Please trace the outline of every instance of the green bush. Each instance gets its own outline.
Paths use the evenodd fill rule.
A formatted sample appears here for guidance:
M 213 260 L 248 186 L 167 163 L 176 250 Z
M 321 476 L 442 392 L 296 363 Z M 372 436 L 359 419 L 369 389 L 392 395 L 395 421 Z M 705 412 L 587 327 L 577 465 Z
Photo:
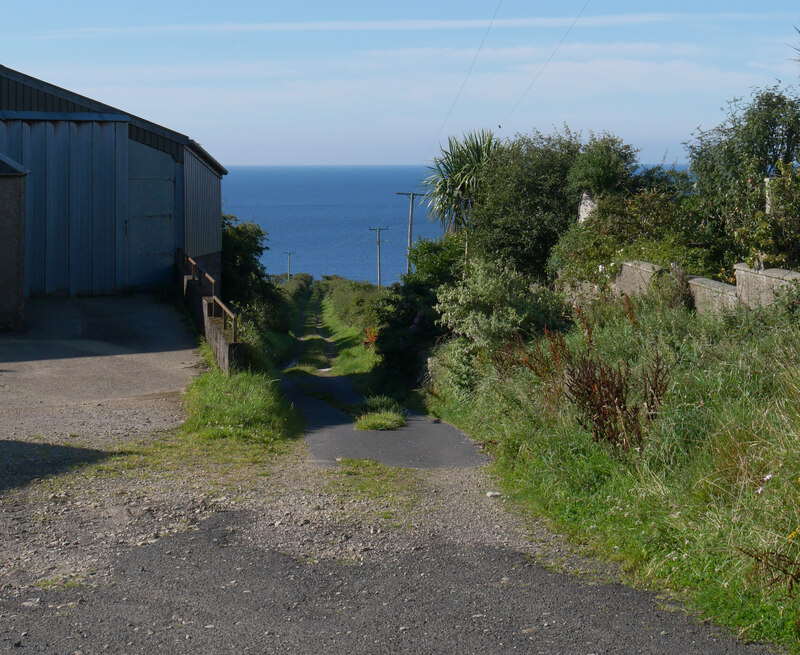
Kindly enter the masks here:
M 402 285 L 393 285 L 379 303 L 377 325 L 379 329 L 375 345 L 376 351 L 381 357 L 379 376 L 400 388 L 414 387 L 421 378 L 428 353 L 438 339 L 446 333 L 445 328 L 438 323 L 439 315 L 435 308 L 437 288 L 444 284 L 451 284 L 461 277 L 464 245 L 463 233 L 448 234 L 436 241 L 420 240 L 415 243 L 409 254 L 413 272 L 402 277 Z
M 585 190 L 590 191 L 595 198 L 603 194 L 623 192 L 630 187 L 637 164 L 637 151 L 619 138 L 604 132 L 601 136 L 592 135 L 570 168 L 566 179 L 567 186 L 573 193 L 579 195 Z
M 444 286 L 439 288 L 437 310 L 441 315 L 441 323 L 456 334 L 462 335 L 480 347 L 492 347 L 520 335 L 529 337 L 546 327 L 557 330 L 564 328 L 569 323 L 570 310 L 563 297 L 559 294 L 545 287 L 533 285 L 531 279 L 510 268 L 481 260 L 473 262 L 471 272 L 467 279 L 453 286 Z
M 290 299 L 296 303 L 302 302 L 308 298 L 311 292 L 311 288 L 313 281 L 313 277 L 307 273 L 298 273 L 293 275 L 290 279 L 282 284 L 282 288 L 284 292 Z
M 796 210 L 798 193 L 795 169 L 800 162 L 800 99 L 793 88 L 782 89 L 774 87 L 754 90 L 748 103 L 738 98 L 729 103 L 723 122 L 709 130 L 698 130 L 687 147 L 695 183 L 695 204 L 705 226 L 709 229 L 718 248 L 724 248 L 720 263 L 728 267 L 737 261 L 746 260 L 754 264 L 757 259 L 772 259 L 777 263 L 800 263 L 800 247 L 795 230 L 785 231 L 786 217 Z M 775 184 L 776 195 L 772 214 L 764 214 L 766 198 L 764 181 L 766 177 L 784 178 Z M 787 186 L 794 188 L 786 196 Z
M 228 304 L 258 331 L 269 331 L 284 332 L 289 329 L 290 308 L 285 295 L 270 279 L 260 259 L 267 247 L 265 243 L 267 235 L 258 225 L 252 222 L 240 222 L 234 215 L 222 215 L 222 260 L 221 265 L 222 299 Z
M 634 260 L 644 260 L 663 266 L 670 266 L 673 262 L 695 275 L 703 275 L 715 278 L 727 277 L 731 274 L 718 263 L 719 254 L 710 244 L 710 238 L 697 223 L 700 219 L 693 213 L 680 189 L 662 187 L 642 190 L 628 197 L 601 196 L 598 206 L 583 223 L 573 223 L 552 250 L 548 264 L 550 274 L 569 284 L 586 281 L 604 284 L 612 280 L 619 272 L 621 263 Z
M 368 282 L 358 282 L 335 276 L 325 275 L 320 283 L 324 294 L 328 300 L 335 316 L 340 322 L 364 332 L 370 328 L 376 328 L 379 320 L 378 309 L 380 301 L 388 292 Z

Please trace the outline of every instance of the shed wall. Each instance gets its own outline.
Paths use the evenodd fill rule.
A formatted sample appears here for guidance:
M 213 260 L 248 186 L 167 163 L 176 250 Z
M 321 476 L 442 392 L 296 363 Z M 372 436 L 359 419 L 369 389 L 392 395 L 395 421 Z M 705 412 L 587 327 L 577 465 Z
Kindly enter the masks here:
M 185 252 L 191 257 L 198 257 L 220 252 L 222 248 L 221 233 L 221 178 L 190 151 L 186 150 L 184 156 L 185 241 Z
M 127 249 L 128 273 L 128 284 L 132 287 L 149 287 L 169 284 L 173 277 L 172 270 L 174 260 L 176 216 L 180 216 L 179 207 L 176 212 L 176 180 L 181 174 L 180 164 L 176 163 L 170 155 L 162 151 L 131 140 L 129 144 L 129 208 Z
M 128 125 L 124 122 L 96 122 L 7 120 L 0 122 L 0 152 L 19 162 L 30 171 L 26 184 L 25 297 L 52 295 L 95 295 L 115 292 L 126 287 L 124 268 L 119 265 L 127 215 L 127 165 Z
M 16 325 L 23 318 L 24 245 L 25 177 L 22 172 L 3 171 L 3 161 L 0 159 L 0 233 L 2 237 L 0 241 L 0 328 Z

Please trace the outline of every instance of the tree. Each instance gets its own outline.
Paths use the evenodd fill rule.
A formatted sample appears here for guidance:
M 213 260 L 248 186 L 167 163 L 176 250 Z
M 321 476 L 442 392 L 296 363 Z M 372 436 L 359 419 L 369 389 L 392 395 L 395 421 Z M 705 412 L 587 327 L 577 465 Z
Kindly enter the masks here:
M 724 121 L 714 129 L 697 131 L 692 142 L 687 144 L 690 161 L 690 170 L 696 183 L 692 200 L 694 208 L 703 218 L 703 226 L 716 244 L 725 244 L 724 266 L 729 266 L 744 259 L 752 263 L 778 252 L 797 250 L 797 245 L 774 240 L 770 218 L 765 218 L 766 200 L 764 178 L 778 176 L 798 166 L 800 154 L 800 99 L 788 89 L 782 91 L 777 85 L 769 88 L 754 91 L 748 104 L 737 98 L 728 104 Z M 780 208 L 775 207 L 774 215 L 780 214 Z
M 605 132 L 599 137 L 593 134 L 576 159 L 567 176 L 568 185 L 573 192 L 579 194 L 587 189 L 596 198 L 605 193 L 621 192 L 629 187 L 637 167 L 637 150 L 612 134 Z
M 429 169 L 431 173 L 422 183 L 427 190 L 425 196 L 428 201 L 429 217 L 440 222 L 445 230 L 453 232 L 471 225 L 471 211 L 478 197 L 481 171 L 493 154 L 500 148 L 500 144 L 491 131 L 482 130 L 468 133 L 460 141 L 454 137 L 448 137 L 448 148 L 441 148 L 441 155 L 433 158 L 433 162 Z
M 789 91 L 781 91 L 777 85 L 764 89 L 754 91 L 751 101 L 746 104 L 737 98 L 728 103 L 725 120 L 719 125 L 709 130 L 698 130 L 694 135 L 694 140 L 686 144 L 690 159 L 690 169 L 696 179 L 698 190 L 711 196 L 731 195 L 740 191 L 742 180 L 749 179 L 751 183 L 754 175 L 762 179 L 777 174 L 779 163 L 796 164 L 800 153 L 800 98 L 788 95 Z
M 268 280 L 266 270 L 260 259 L 267 247 L 265 243 L 267 236 L 260 226 L 252 222 L 240 222 L 236 216 L 228 214 L 222 214 L 222 285 L 225 300 L 246 304 L 262 294 L 271 284 Z
M 289 328 L 285 324 L 288 318 L 285 295 L 270 281 L 266 270 L 260 259 L 267 247 L 265 242 L 268 235 L 254 222 L 239 222 L 236 216 L 223 214 L 222 219 L 222 280 L 223 300 L 231 303 L 260 329 L 264 330 L 268 329 Z
M 565 127 L 563 131 L 547 135 L 537 131 L 530 135 L 519 135 L 497 152 L 482 171 L 480 202 L 475 205 L 473 219 L 475 226 L 473 242 L 484 259 L 502 262 L 531 277 L 540 278 L 545 276 L 546 264 L 550 250 L 559 237 L 576 218 L 580 195 L 566 184 L 568 174 L 581 151 L 581 137 Z

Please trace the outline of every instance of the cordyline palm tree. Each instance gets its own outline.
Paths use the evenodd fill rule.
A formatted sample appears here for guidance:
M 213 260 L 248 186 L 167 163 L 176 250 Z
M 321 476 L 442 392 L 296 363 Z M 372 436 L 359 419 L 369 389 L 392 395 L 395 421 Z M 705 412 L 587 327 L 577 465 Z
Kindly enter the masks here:
M 433 162 L 429 169 L 431 173 L 422 183 L 427 190 L 425 196 L 428 201 L 429 219 L 438 220 L 446 231 L 452 232 L 471 227 L 471 211 L 479 189 L 480 172 L 495 150 L 500 147 L 500 143 L 489 130 L 466 133 L 460 141 L 453 137 L 448 137 L 448 148 L 441 148 L 441 156 L 433 158 Z M 464 266 L 463 275 L 466 279 L 468 261 L 468 234 L 465 230 L 464 249 Z
M 429 167 L 430 175 L 422 182 L 426 190 L 425 197 L 428 201 L 429 217 L 440 222 L 446 231 L 455 232 L 471 225 L 471 211 L 479 186 L 479 173 L 494 151 L 499 148 L 500 143 L 488 129 L 465 134 L 461 140 L 449 136 L 447 149 L 442 148 L 440 156 L 433 158 L 433 163 Z

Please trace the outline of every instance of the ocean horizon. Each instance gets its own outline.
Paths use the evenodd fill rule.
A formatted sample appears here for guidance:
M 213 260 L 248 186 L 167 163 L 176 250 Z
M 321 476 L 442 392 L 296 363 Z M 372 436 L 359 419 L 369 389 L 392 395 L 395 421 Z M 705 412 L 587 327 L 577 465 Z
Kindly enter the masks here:
M 319 279 L 324 275 L 337 275 L 356 280 L 366 280 L 374 284 L 378 281 L 376 231 L 369 228 L 381 228 L 381 281 L 387 286 L 397 281 L 406 270 L 406 256 L 408 233 L 409 198 L 395 193 L 422 193 L 421 182 L 428 172 L 425 166 L 366 166 L 229 166 L 229 174 L 222 179 L 223 213 L 236 215 L 239 220 L 256 222 L 268 235 L 267 250 L 261 259 L 270 275 L 286 275 L 289 259 L 286 253 L 291 252 L 291 273 L 307 272 Z M 420 238 L 435 239 L 442 235 L 441 225 L 428 220 L 426 204 L 415 198 L 413 242 Z

